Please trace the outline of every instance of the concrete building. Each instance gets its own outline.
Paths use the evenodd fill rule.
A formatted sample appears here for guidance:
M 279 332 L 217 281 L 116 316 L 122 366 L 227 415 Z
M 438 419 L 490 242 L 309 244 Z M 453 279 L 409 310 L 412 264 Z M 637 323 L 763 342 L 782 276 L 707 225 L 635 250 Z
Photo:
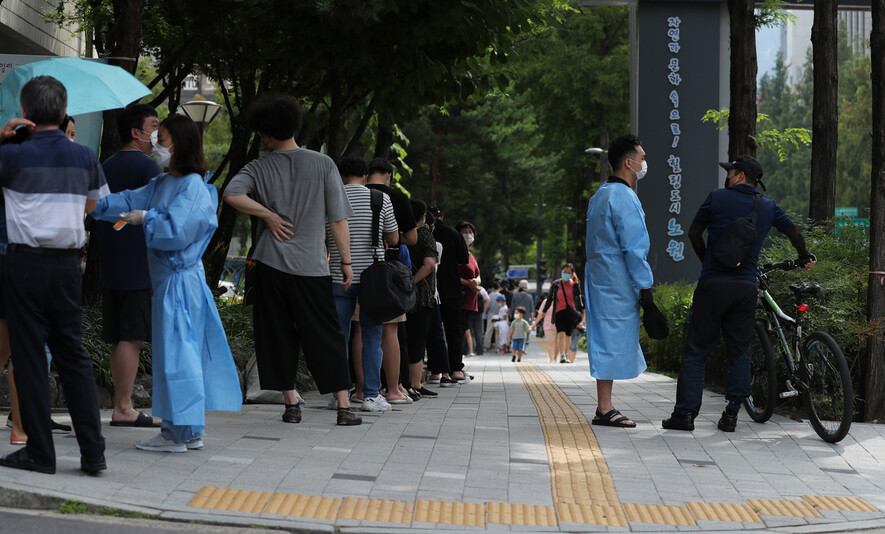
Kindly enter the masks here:
M 72 26 L 60 28 L 53 23 L 46 22 L 44 14 L 56 9 L 59 0 L 4 0 L 0 5 L 0 55 L 43 55 L 66 56 L 82 56 L 86 49 L 84 36 Z M 7 70 L 12 66 L 6 67 L 7 60 L 2 67 Z

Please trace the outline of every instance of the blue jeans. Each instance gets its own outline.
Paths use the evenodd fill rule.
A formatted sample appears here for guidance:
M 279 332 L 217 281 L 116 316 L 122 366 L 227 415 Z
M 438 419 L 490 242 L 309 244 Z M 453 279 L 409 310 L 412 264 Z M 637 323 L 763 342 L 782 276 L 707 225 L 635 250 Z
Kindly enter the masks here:
M 185 443 L 193 440 L 205 436 L 204 430 L 205 426 L 201 425 L 197 426 L 179 425 L 173 425 L 170 421 L 162 420 L 161 425 L 161 434 L 165 437 L 177 443 Z
M 381 343 L 382 325 L 360 309 L 359 317 L 362 346 L 362 367 L 364 378 L 362 389 L 364 398 L 374 397 L 378 395 L 381 387 L 381 374 L 382 352 Z M 359 296 L 360 284 L 352 284 L 346 291 L 341 288 L 340 284 L 333 282 L 332 291 L 339 320 L 345 340 L 345 346 L 349 346 L 351 321 Z

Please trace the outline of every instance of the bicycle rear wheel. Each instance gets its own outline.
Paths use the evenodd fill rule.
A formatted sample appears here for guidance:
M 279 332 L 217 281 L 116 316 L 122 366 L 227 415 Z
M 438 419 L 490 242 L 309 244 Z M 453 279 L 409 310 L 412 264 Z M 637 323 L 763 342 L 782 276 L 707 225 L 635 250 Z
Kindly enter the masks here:
M 763 423 L 770 419 L 774 411 L 777 398 L 776 367 L 772 347 L 763 321 L 757 319 L 754 328 L 754 334 L 750 348 L 750 359 L 751 373 L 750 396 L 745 399 L 743 405 L 751 419 L 759 423 Z
M 847 363 L 839 346 L 827 333 L 815 332 L 804 338 L 801 367 L 807 387 L 802 392 L 811 425 L 819 436 L 826 442 L 834 443 L 843 439 L 848 433 L 853 416 L 853 389 Z

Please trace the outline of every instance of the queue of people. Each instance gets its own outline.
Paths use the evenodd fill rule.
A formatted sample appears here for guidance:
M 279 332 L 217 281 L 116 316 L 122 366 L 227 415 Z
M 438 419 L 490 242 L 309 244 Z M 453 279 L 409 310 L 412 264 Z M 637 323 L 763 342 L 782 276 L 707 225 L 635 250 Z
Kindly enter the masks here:
M 574 363 L 578 334 L 587 323 L 590 372 L 596 380 L 598 408 L 591 424 L 624 428 L 637 426 L 612 405 L 613 381 L 635 378 L 646 369 L 639 341 L 640 309 L 645 310 L 646 330 L 666 331 L 666 325 L 648 323 L 654 308 L 652 271 L 646 260 L 649 244 L 642 206 L 632 187 L 648 172 L 640 139 L 628 134 L 613 141 L 607 153 L 614 173 L 592 198 L 587 211 L 587 260 L 583 287 L 573 265 L 566 262 L 545 298 L 536 303 L 525 281 L 483 288 L 478 264 L 471 251 L 478 228 L 467 220 L 448 227 L 442 211 L 391 187 L 393 168 L 385 159 L 331 158 L 296 144 L 302 109 L 293 97 L 268 94 L 246 110 L 246 121 L 269 151 L 240 169 L 222 193 L 225 202 L 256 220 L 252 298 L 255 347 L 261 388 L 283 392 L 283 423 L 301 423 L 303 409 L 294 389 L 302 354 L 320 393 L 329 395 L 337 426 L 355 426 L 363 421 L 355 411 L 381 412 L 439 394 L 425 386 L 424 363 L 427 359 L 426 383 L 449 387 L 472 382 L 462 357 L 496 348 L 520 363 L 531 331 L 541 324 L 547 337 L 547 362 Z M 55 358 L 81 452 L 81 470 L 93 475 L 107 468 L 91 362 L 81 342 L 80 261 L 85 245 L 84 213 L 96 220 L 103 293 L 103 339 L 111 344 L 111 370 L 116 393 L 110 426 L 157 428 L 157 436 L 134 442 L 140 450 L 182 453 L 203 448 L 206 410 L 240 410 L 242 399 L 237 370 L 200 260 L 217 226 L 218 191 L 210 185 L 197 126 L 182 114 L 160 120 L 152 107 L 137 103 L 118 113 L 118 132 L 124 147 L 101 166 L 93 152 L 66 139 L 66 90 L 57 80 L 43 75 L 27 83 L 20 94 L 24 116 L 0 128 L 0 141 L 28 134 L 27 142 L 0 147 L 0 181 L 4 194 L 0 224 L 0 267 L 3 279 L 0 307 L 0 358 L 15 360 L 12 437 L 25 447 L 0 459 L 0 466 L 55 473 L 48 394 L 48 352 Z M 718 428 L 734 432 L 739 402 L 748 395 L 748 347 L 755 294 L 751 276 L 765 235 L 773 225 L 788 235 L 800 255 L 809 255 L 802 236 L 776 203 L 766 197 L 759 211 L 759 236 L 743 269 L 729 270 L 716 263 L 709 251 L 732 221 L 752 202 L 763 171 L 755 158 L 745 157 L 721 164 L 728 172 L 725 190 L 714 191 L 700 209 L 689 234 L 704 267 L 695 296 L 675 409 L 663 428 L 690 431 L 700 406 L 704 362 L 721 328 L 725 331 L 731 367 L 726 407 Z M 399 316 L 381 321 L 360 307 L 361 275 L 382 258 L 398 260 L 408 267 L 416 287 L 415 305 Z M 133 409 L 131 398 L 141 347 L 145 341 L 153 342 L 153 414 Z

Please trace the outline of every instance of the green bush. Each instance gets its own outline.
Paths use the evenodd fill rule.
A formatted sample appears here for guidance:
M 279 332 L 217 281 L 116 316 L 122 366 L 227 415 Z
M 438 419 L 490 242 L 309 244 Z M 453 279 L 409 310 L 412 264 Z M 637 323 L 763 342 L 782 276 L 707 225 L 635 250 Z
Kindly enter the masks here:
M 829 333 L 841 347 L 851 370 L 855 392 L 861 392 L 863 355 L 867 336 L 876 330 L 866 319 L 867 273 L 869 269 L 869 240 L 868 229 L 857 226 L 837 227 L 835 233 L 824 225 L 803 230 L 808 249 L 818 257 L 817 266 L 806 272 L 798 269 L 790 272 L 776 271 L 769 274 L 772 295 L 787 315 L 794 316 L 796 301 L 788 285 L 817 283 L 823 288 L 819 297 L 804 303 L 809 305 L 807 332 L 819 330 Z M 655 291 L 655 302 L 670 322 L 671 334 L 666 340 L 649 340 L 641 328 L 640 341 L 652 371 L 673 374 L 679 372 L 694 284 L 680 282 L 656 286 Z M 760 257 L 760 263 L 771 263 L 796 258 L 796 253 L 789 240 L 776 233 L 771 235 Z M 724 391 L 727 364 L 724 355 L 722 344 L 707 360 L 706 385 L 714 390 Z M 785 369 L 779 369 L 779 383 L 785 381 Z M 858 411 L 862 410 L 862 398 L 855 404 Z

